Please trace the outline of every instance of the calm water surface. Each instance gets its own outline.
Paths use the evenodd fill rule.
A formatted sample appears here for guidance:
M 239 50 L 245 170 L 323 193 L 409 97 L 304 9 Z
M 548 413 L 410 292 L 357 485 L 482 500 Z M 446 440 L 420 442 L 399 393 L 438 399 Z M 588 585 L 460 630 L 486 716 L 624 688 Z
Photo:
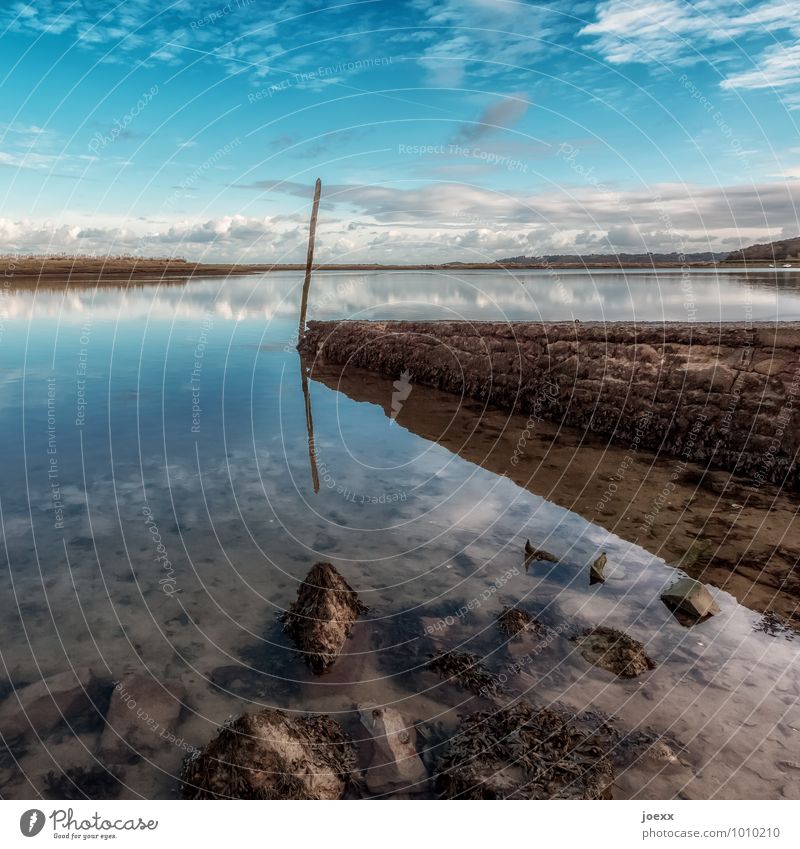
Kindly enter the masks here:
M 617 796 L 796 797 L 800 682 L 796 642 L 754 631 L 754 614 L 717 590 L 721 614 L 690 630 L 679 625 L 657 598 L 677 572 L 649 553 L 392 422 L 380 406 L 354 401 L 315 381 L 309 382 L 321 487 L 312 487 L 300 363 L 293 349 L 300 275 L 279 274 L 173 285 L 7 293 L 0 304 L 0 431 L 4 434 L 0 491 L 3 545 L 0 596 L 0 693 L 74 666 L 88 666 L 109 681 L 140 670 L 184 692 L 182 714 L 171 731 L 186 744 L 162 744 L 145 760 L 123 767 L 124 796 L 174 796 L 185 746 L 202 746 L 228 716 L 263 705 L 332 712 L 351 728 L 353 702 L 387 702 L 424 727 L 450 729 L 470 696 L 421 669 L 428 652 L 443 647 L 473 650 L 500 672 L 520 653 L 491 624 L 504 604 L 523 604 L 557 635 L 508 685 L 541 705 L 556 700 L 578 710 L 591 706 L 614 715 L 622 729 L 649 727 L 676 737 L 687 748 L 681 765 L 643 764 L 618 781 Z M 636 320 L 786 320 L 800 318 L 800 292 L 789 275 L 606 273 L 430 273 L 319 274 L 315 277 L 310 317 Z M 321 558 L 333 562 L 370 608 L 331 674 L 315 679 L 295 656 L 276 623 L 311 565 Z M 103 721 L 16 742 L 0 758 L 0 794 L 27 798 L 41 791 L 46 772 L 94 764 Z M 572 651 L 568 636 L 595 623 L 619 626 L 644 643 L 659 668 L 628 683 L 588 665 Z M 526 537 L 563 558 L 557 568 L 522 569 L 521 552 Z M 608 582 L 589 588 L 585 566 L 602 550 L 609 554 Z M 429 626 L 477 599 L 470 612 L 431 636 Z M 166 550 L 167 565 L 154 546 L 154 526 Z

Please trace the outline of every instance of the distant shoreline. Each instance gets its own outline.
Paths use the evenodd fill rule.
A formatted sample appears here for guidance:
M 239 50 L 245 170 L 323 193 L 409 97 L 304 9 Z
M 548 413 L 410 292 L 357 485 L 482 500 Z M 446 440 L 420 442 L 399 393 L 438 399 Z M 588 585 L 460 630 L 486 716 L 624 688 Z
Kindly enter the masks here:
M 7 256 L 0 258 L 0 277 L 28 287 L 37 282 L 57 283 L 61 284 L 95 282 L 141 282 L 145 279 L 181 280 L 199 277 L 218 277 L 305 270 L 304 264 L 294 263 L 279 264 L 195 263 L 182 260 L 164 259 L 65 257 L 52 258 Z M 785 270 L 782 265 L 763 260 L 748 262 L 723 262 L 651 263 L 611 262 L 513 263 L 494 262 L 478 263 L 452 263 L 382 264 L 378 263 L 314 264 L 315 271 L 427 271 L 500 270 L 516 271 L 531 270 L 621 270 L 644 269 L 679 271 L 683 269 L 732 270 Z M 795 269 L 800 272 L 800 264 Z

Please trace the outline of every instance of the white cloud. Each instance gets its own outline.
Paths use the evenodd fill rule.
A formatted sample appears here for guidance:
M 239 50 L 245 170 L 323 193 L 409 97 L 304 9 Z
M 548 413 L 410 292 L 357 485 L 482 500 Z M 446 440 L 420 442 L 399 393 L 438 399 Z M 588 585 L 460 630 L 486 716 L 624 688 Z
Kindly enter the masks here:
M 790 46 L 778 45 L 765 51 L 754 70 L 731 75 L 721 83 L 724 89 L 747 89 L 780 88 L 789 86 L 800 87 L 800 42 Z M 797 12 L 800 16 L 800 7 Z
M 369 4 L 342 5 L 334 3 L 332 8 L 305 0 L 276 0 L 269 2 L 238 3 L 214 0 L 128 0 L 100 3 L 83 0 L 39 0 L 35 3 L 22 1 L 0 5 L 0 30 L 38 35 L 47 34 L 71 38 L 77 48 L 91 51 L 103 62 L 130 63 L 132 53 L 145 64 L 159 62 L 175 66 L 197 61 L 199 56 L 208 57 L 202 61 L 220 62 L 229 76 L 245 72 L 255 79 L 275 71 L 315 69 L 322 62 L 342 61 L 341 44 L 324 38 L 334 30 L 343 38 L 347 36 L 347 22 L 342 16 L 367 15 Z M 350 49 L 359 56 L 376 53 L 380 40 L 371 43 L 358 20 L 352 27 L 360 36 Z M 300 43 L 312 42 L 312 51 L 284 50 L 278 32 L 291 38 L 298 31 Z M 320 31 L 324 37 L 317 39 L 310 34 Z
M 638 191 L 620 191 L 612 195 L 589 186 L 533 194 L 497 192 L 456 183 L 410 188 L 381 185 L 327 185 L 318 232 L 317 257 L 329 262 L 488 260 L 518 254 L 623 250 L 678 251 L 724 250 L 765 239 L 791 236 L 800 232 L 800 181 L 789 179 L 759 185 L 718 187 L 669 183 Z M 70 224 L 0 219 L 0 242 L 18 252 L 125 253 L 184 256 L 194 260 L 301 262 L 305 257 L 306 224 L 295 216 L 251 217 L 232 215 L 200 221 L 176 221 L 154 229 L 152 223 L 139 221 L 109 222 L 88 228 Z M 268 187 L 295 196 L 310 197 L 310 187 L 300 183 L 274 183 Z
M 16 152 L 0 151 L 0 166 L 4 166 L 18 168 L 28 168 L 38 170 L 48 170 L 54 167 L 58 163 L 59 159 L 58 155 L 40 154 L 28 151 L 22 152 Z
M 41 222 L 26 219 L 16 220 L 0 218 L 0 241 L 7 250 L 20 253 L 51 253 L 56 252 L 110 255 L 127 253 L 152 256 L 184 256 L 194 259 L 222 259 L 232 261 L 265 258 L 291 261 L 302 253 L 306 237 L 295 222 L 276 218 L 248 218 L 239 214 L 200 221 L 177 221 L 158 229 L 149 229 L 141 221 L 102 222 L 90 227 L 67 223 Z
M 611 63 L 642 62 L 671 59 L 689 46 L 686 41 L 687 36 L 697 31 L 702 19 L 691 11 L 687 4 L 669 0 L 650 2 L 631 3 L 624 0 L 610 0 L 597 6 L 597 20 L 583 28 L 580 34 L 593 37 L 595 41 L 595 48 Z
M 35 139 L 48 132 L 43 128 L 36 125 L 29 125 L 18 123 L 0 123 L 0 133 L 4 137 L 10 134 L 16 136 L 21 136 L 30 139 Z
M 676 0 L 606 0 L 597 5 L 595 21 L 582 28 L 580 34 L 594 38 L 594 47 L 611 63 L 673 61 L 681 58 L 701 59 L 706 49 L 733 40 L 768 35 L 773 37 L 790 32 L 797 33 L 800 26 L 797 0 L 766 0 L 749 9 L 743 5 L 722 0 L 697 0 L 693 3 Z
M 423 21 L 419 24 L 422 37 L 429 32 L 433 36 L 420 54 L 420 61 L 435 85 L 445 87 L 460 87 L 467 72 L 475 76 L 492 76 L 503 73 L 518 74 L 520 69 L 547 52 L 546 41 L 554 38 L 558 27 L 564 28 L 565 22 L 543 4 L 531 4 L 509 0 L 413 0 L 412 7 L 423 15 Z
M 692 3 L 679 0 L 606 0 L 597 5 L 596 20 L 580 29 L 580 34 L 592 38 L 594 47 L 609 63 L 682 64 L 708 60 L 727 75 L 720 85 L 728 90 L 778 89 L 786 109 L 800 109 L 800 2 L 796 0 L 765 0 L 748 9 L 742 4 L 719 0 L 698 0 Z M 741 70 L 742 56 L 753 55 L 751 67 Z M 764 49 L 765 39 L 773 43 Z

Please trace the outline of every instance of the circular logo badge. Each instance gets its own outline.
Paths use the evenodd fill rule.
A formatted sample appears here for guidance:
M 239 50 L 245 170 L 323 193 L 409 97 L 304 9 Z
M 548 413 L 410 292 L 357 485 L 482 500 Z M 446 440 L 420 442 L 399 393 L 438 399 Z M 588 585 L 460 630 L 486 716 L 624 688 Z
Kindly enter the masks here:
M 30 809 L 22 814 L 20 818 L 20 829 L 23 835 L 30 837 L 38 835 L 42 830 L 45 824 L 45 815 L 41 810 L 35 809 Z

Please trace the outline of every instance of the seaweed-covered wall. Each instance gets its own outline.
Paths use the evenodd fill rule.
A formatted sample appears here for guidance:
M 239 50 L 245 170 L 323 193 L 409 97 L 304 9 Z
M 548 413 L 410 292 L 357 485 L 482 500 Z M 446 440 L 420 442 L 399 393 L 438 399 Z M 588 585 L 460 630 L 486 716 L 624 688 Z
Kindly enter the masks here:
M 796 460 L 800 439 L 800 324 L 712 324 L 600 323 L 382 322 L 348 321 L 340 322 L 310 322 L 300 348 L 304 355 L 331 363 L 361 367 L 400 379 L 405 372 L 412 388 L 415 381 L 530 416 L 532 427 L 539 418 L 591 431 L 635 450 L 644 448 L 676 457 L 676 463 L 691 460 L 737 472 L 760 484 L 767 481 L 800 490 Z

